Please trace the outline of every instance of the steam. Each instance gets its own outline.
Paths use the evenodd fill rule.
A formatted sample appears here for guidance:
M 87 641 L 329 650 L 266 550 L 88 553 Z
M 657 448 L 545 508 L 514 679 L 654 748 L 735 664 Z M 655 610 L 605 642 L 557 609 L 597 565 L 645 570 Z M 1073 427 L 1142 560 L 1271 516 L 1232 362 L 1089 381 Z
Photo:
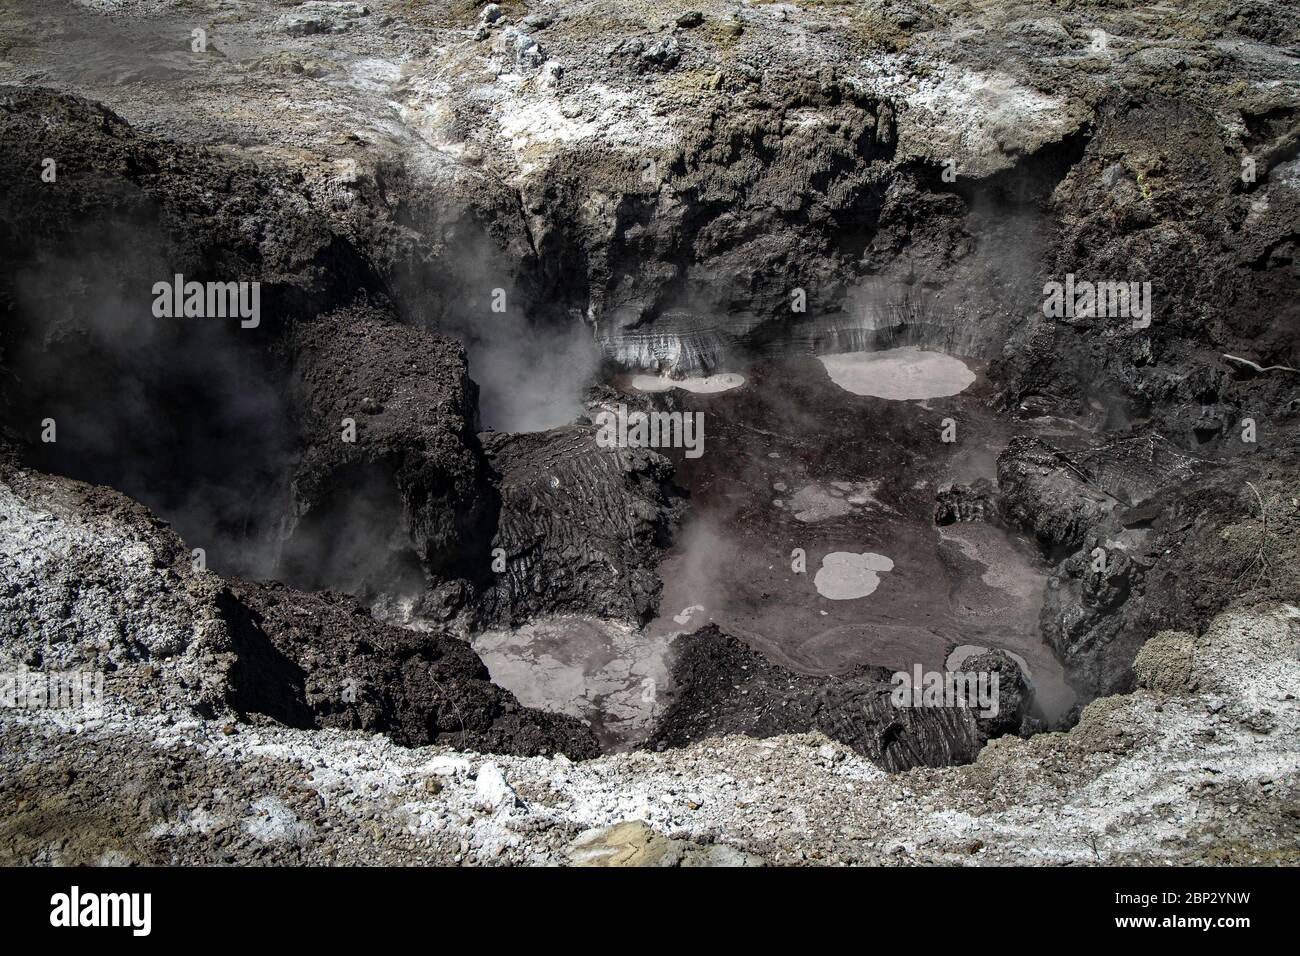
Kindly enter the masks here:
M 368 604 L 387 596 L 398 595 L 414 603 L 425 590 L 424 575 L 406 527 L 402 501 L 391 470 L 381 465 L 353 466 L 335 474 L 328 495 L 294 526 L 291 536 L 285 542 L 276 574 L 304 589 L 344 591 Z
M 9 366 L 13 374 L 7 403 L 20 433 L 30 438 L 37 467 L 121 490 L 171 522 L 190 548 L 203 548 L 213 569 L 254 576 L 266 575 L 273 564 L 278 515 L 283 509 L 293 446 L 287 411 L 273 371 L 264 362 L 254 332 L 239 329 L 239 319 L 157 318 L 152 314 L 152 284 L 173 274 L 154 233 L 127 225 L 101 223 L 69 238 L 57 254 L 38 257 L 14 276 L 15 313 L 21 317 Z M 36 441 L 41 419 L 56 420 L 57 442 Z
M 581 394 L 596 374 L 599 356 L 588 329 L 579 322 L 551 329 L 531 322 L 520 313 L 512 310 L 475 323 L 447 329 L 466 345 L 471 376 L 480 387 L 480 416 L 484 427 L 511 432 L 536 432 L 568 424 L 583 412 Z
M 436 223 L 427 229 L 428 236 L 444 235 L 436 256 L 404 265 L 391 280 L 391 288 L 409 322 L 457 339 L 466 347 L 471 377 L 479 387 L 480 421 L 485 427 L 504 432 L 535 432 L 570 424 L 583 412 L 582 394 L 597 374 L 601 355 L 578 307 L 566 308 L 557 301 L 565 291 L 551 287 L 527 268 L 537 260 L 533 250 L 514 244 L 503 248 L 477 221 L 439 229 Z

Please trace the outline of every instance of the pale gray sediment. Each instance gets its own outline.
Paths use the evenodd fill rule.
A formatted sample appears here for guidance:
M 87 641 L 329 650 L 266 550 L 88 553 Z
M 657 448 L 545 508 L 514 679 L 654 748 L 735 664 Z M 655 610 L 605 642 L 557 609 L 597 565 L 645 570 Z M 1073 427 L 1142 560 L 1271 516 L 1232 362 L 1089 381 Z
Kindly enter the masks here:
M 940 353 L 906 346 L 879 352 L 859 352 L 818 356 L 832 380 L 842 388 L 855 394 L 894 400 L 918 400 L 956 395 L 970 386 L 977 377 L 959 359 Z
M 849 600 L 867 597 L 874 592 L 881 582 L 881 575 L 894 569 L 894 562 L 886 556 L 870 553 L 833 552 L 822 557 L 822 565 L 814 577 L 814 585 L 820 595 L 832 600 Z

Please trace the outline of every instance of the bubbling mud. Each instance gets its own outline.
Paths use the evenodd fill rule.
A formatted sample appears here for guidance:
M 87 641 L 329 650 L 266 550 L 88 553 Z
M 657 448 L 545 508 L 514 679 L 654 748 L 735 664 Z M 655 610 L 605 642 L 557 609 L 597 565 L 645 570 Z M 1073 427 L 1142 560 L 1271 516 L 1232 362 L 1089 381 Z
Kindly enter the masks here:
M 976 380 L 976 374 L 960 359 L 939 352 L 925 351 L 912 346 L 874 352 L 854 352 L 818 357 L 832 381 L 841 388 L 856 395 L 868 396 L 898 401 L 927 399 L 954 396 L 968 389 Z
M 863 509 L 890 510 L 876 498 L 879 480 L 854 482 L 832 481 L 828 485 L 812 484 L 803 486 L 787 499 L 777 498 L 773 500 L 773 506 L 790 512 L 796 520 L 805 523 L 814 523 L 850 514 Z M 784 492 L 788 486 L 784 481 L 773 483 L 773 491 Z

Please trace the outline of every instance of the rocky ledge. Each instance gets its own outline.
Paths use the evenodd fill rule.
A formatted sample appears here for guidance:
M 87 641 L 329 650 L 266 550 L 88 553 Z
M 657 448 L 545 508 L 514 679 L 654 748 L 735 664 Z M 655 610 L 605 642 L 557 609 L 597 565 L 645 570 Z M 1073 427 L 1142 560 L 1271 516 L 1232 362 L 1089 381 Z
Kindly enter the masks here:
M 70 721 L 55 711 L 1 714 L 0 788 L 11 812 L 0 825 L 0 861 L 7 863 L 344 863 L 730 865 L 761 860 L 781 864 L 1295 864 L 1300 861 L 1300 766 L 1293 740 L 1300 729 L 1300 610 L 1283 604 L 1221 614 L 1201 636 L 1163 631 L 1137 657 L 1138 686 L 1132 693 L 1093 701 L 1070 732 L 996 739 L 969 766 L 890 773 L 818 733 L 760 739 L 725 735 L 665 753 L 641 751 L 575 763 L 566 758 L 492 756 L 435 746 L 406 748 L 361 732 L 238 725 L 150 712 L 114 699 L 98 719 Z

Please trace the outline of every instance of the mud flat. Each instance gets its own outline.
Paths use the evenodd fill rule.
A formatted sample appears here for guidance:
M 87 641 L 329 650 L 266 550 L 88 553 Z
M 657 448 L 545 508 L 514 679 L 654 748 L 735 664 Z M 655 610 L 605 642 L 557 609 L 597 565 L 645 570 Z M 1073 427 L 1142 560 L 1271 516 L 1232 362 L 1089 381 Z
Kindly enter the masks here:
M 877 370 L 895 378 L 879 391 L 931 400 L 932 407 L 845 389 L 818 358 L 761 362 L 743 388 L 700 387 L 723 376 L 695 380 L 633 375 L 618 381 L 629 391 L 689 384 L 673 400 L 678 407 L 704 414 L 710 439 L 699 460 L 668 449 L 692 502 L 691 516 L 658 570 L 664 583 L 658 616 L 641 628 L 592 618 L 554 617 L 480 635 L 472 642 L 496 681 L 529 705 L 582 718 L 608 749 L 624 749 L 644 739 L 674 691 L 668 676 L 681 641 L 710 622 L 747 643 L 776 664 L 800 673 L 827 677 L 870 664 L 900 670 L 944 668 L 957 648 L 1004 648 L 1024 664 L 1046 720 L 1059 719 L 1075 700 L 1038 629 L 1047 577 L 1033 547 L 991 524 L 971 522 L 935 527 L 934 492 L 954 480 L 993 476 L 993 464 L 1007 428 L 984 407 L 985 387 L 969 364 L 950 356 L 908 348 L 849 358 L 859 387 Z M 937 422 L 950 415 L 961 417 L 963 443 L 959 451 L 938 440 Z
M 955 480 L 993 476 L 992 465 L 1009 427 L 986 408 L 987 386 L 972 366 L 956 358 L 909 348 L 848 358 L 856 388 L 875 380 L 876 391 L 928 399 L 927 405 L 846 390 L 819 358 L 780 360 L 756 364 L 743 388 L 678 392 L 676 407 L 705 414 L 709 438 L 702 458 L 692 460 L 670 450 L 692 502 L 691 515 L 659 569 L 663 584 L 658 616 L 639 630 L 592 620 L 552 619 L 517 630 L 479 635 L 474 644 L 496 679 L 528 705 L 583 717 L 607 746 L 626 747 L 654 723 L 676 644 L 709 622 L 744 641 L 775 663 L 800 673 L 827 677 L 870 664 L 908 672 L 916 664 L 938 670 L 955 659 L 953 648 L 1001 648 L 1024 664 L 1047 720 L 1057 720 L 1075 700 L 1038 628 L 1047 576 L 1034 548 L 992 524 L 965 521 L 939 528 L 934 523 L 935 491 Z M 962 419 L 960 448 L 939 441 L 938 422 L 949 415 Z M 622 379 L 625 388 L 637 389 L 637 377 Z
M 485 632 L 474 637 L 471 645 L 488 667 L 492 682 L 511 691 L 523 704 L 580 718 L 591 725 L 604 750 L 612 752 L 631 748 L 648 734 L 660 709 L 660 695 L 668 685 L 667 657 L 673 635 L 644 634 L 623 623 L 579 616 L 551 616 L 516 629 Z

